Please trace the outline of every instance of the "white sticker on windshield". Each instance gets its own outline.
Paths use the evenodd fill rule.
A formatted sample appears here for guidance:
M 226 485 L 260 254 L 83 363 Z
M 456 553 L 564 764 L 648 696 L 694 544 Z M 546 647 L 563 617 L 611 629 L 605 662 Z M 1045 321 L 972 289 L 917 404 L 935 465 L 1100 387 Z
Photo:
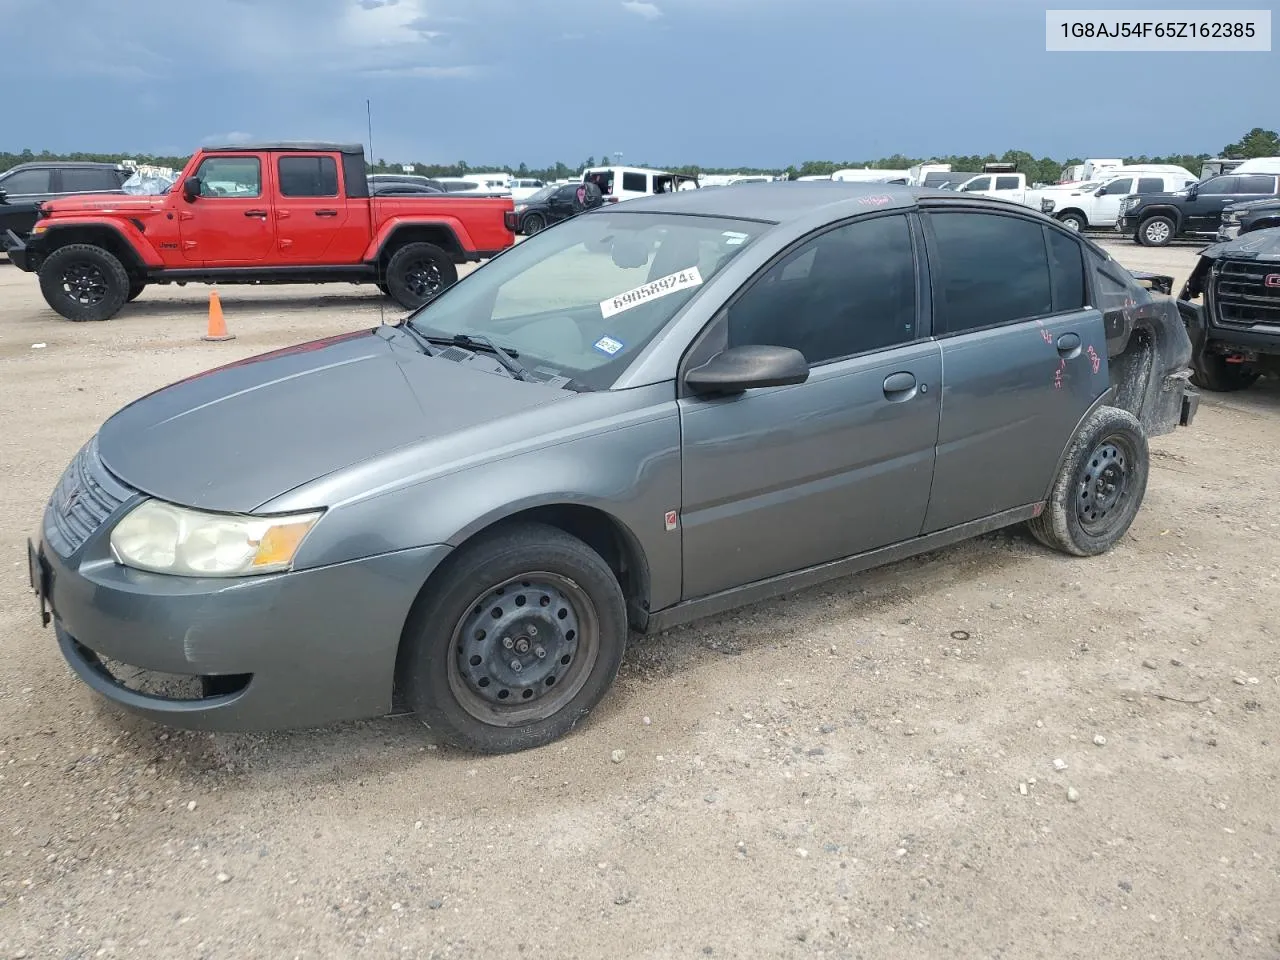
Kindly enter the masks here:
M 721 234 L 725 239 L 726 245 L 740 245 L 748 239 L 749 235 L 744 233 L 730 231 L 726 231 Z
M 696 266 L 660 278 L 600 302 L 602 317 L 607 318 L 651 300 L 702 284 L 703 280 Z

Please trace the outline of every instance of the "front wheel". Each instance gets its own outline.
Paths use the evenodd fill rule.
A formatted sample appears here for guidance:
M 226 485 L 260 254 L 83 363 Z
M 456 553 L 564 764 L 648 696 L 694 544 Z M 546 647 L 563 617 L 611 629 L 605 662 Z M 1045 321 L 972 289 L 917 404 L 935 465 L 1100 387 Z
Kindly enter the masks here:
M 1146 433 L 1141 423 L 1130 411 L 1105 405 L 1089 416 L 1077 433 L 1058 474 L 1045 510 L 1028 524 L 1033 535 L 1044 545 L 1075 556 L 1093 556 L 1107 552 L 1126 534 L 1136 516 L 1144 497 L 1149 473 L 1149 453 Z
M 47 303 L 61 316 L 74 322 L 103 321 L 115 315 L 127 302 L 131 288 L 130 278 L 120 260 L 106 249 L 92 244 L 69 244 L 55 250 L 44 259 L 38 270 L 38 277 L 42 293 Z
M 1067 228 L 1077 232 L 1084 230 L 1087 224 L 1086 220 L 1083 214 L 1075 212 L 1069 212 L 1061 215 L 1057 218 Z
M 628 628 L 624 597 L 617 579 L 605 561 L 583 542 L 552 526 L 521 524 L 487 534 L 462 548 L 425 588 L 405 629 L 399 667 L 401 684 L 418 719 L 448 744 L 482 753 L 507 753 L 542 746 L 564 736 L 582 721 L 612 685 L 622 661 Z
M 1191 381 L 1194 385 L 1213 392 L 1233 392 L 1248 388 L 1259 378 L 1259 373 L 1247 364 L 1229 362 L 1227 358 L 1220 354 L 1208 354 L 1193 355 L 1191 363 L 1192 373 Z
M 529 214 L 525 219 L 522 225 L 522 233 L 526 236 L 531 236 L 541 231 L 546 225 L 543 217 L 539 214 Z
M 1174 238 L 1176 230 L 1174 221 L 1164 216 L 1153 216 L 1142 222 L 1138 230 L 1138 239 L 1141 244 L 1147 246 L 1167 246 Z
M 414 242 L 401 247 L 391 257 L 386 267 L 385 284 L 391 297 L 404 308 L 414 311 L 457 281 L 457 270 L 448 253 L 434 244 L 423 242 Z

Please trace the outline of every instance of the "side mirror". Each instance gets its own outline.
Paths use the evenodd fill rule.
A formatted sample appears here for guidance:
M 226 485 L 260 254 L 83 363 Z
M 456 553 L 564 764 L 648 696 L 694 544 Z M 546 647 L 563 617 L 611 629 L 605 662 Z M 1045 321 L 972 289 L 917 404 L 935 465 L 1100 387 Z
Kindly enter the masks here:
M 684 382 L 696 393 L 705 395 L 741 393 L 749 389 L 805 383 L 809 375 L 809 366 L 802 352 L 791 348 L 769 345 L 745 345 L 728 349 L 716 355 L 700 366 L 688 372 Z
M 1187 197 L 1190 200 L 1194 200 L 1198 196 L 1199 190 L 1198 184 L 1193 184 L 1188 188 Z
M 184 198 L 187 202 L 194 202 L 199 198 L 201 185 L 200 180 L 193 176 L 184 180 L 182 184 L 182 190 Z
M 1100 187 L 1094 192 L 1094 196 L 1100 197 L 1107 194 L 1107 189 L 1104 185 L 1104 187 Z
M 2 189 L 0 189 L 0 204 L 8 204 L 7 193 Z

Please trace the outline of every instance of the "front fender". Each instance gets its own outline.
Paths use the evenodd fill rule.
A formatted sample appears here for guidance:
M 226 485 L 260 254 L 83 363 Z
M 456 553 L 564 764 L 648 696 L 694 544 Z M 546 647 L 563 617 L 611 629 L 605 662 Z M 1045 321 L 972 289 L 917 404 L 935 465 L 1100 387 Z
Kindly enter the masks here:
M 139 263 L 148 268 L 163 268 L 164 261 L 142 231 L 130 220 L 104 220 L 90 216 L 76 216 L 72 215 L 42 222 L 43 229 L 31 236 L 27 246 L 37 248 L 43 253 L 62 245 L 62 241 L 73 231 L 79 234 L 107 231 L 118 238 L 125 247 L 132 251 Z M 82 242 L 76 239 L 67 242 Z
M 382 253 L 397 231 L 404 229 L 438 228 L 451 231 L 464 253 L 470 253 L 477 249 L 471 234 L 459 218 L 451 216 L 436 216 L 429 220 L 425 220 L 404 216 L 394 216 L 384 222 L 366 249 L 362 259 L 366 262 L 373 262 L 379 259 Z
M 1176 229 L 1180 230 L 1184 219 L 1183 212 L 1176 207 L 1171 205 L 1156 204 L 1149 206 L 1143 206 L 1129 214 L 1140 223 L 1151 216 L 1166 216 L 1173 220 Z

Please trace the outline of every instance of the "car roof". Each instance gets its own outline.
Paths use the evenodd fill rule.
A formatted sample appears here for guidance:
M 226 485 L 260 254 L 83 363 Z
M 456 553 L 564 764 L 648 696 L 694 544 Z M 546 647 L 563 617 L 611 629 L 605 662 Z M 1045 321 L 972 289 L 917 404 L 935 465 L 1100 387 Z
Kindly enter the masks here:
M 1031 208 L 997 198 L 979 197 L 950 191 L 881 183 L 825 181 L 778 181 L 746 185 L 736 189 L 734 185 L 708 190 L 697 189 L 643 197 L 627 201 L 624 207 L 603 207 L 608 212 L 631 212 L 669 213 L 781 223 L 803 219 L 825 211 L 834 219 L 876 209 L 902 209 L 914 207 L 923 201 L 985 206 L 995 209 L 1014 209 L 1033 214 Z
M 364 147 L 358 144 L 317 141 L 275 141 L 238 144 L 212 145 L 202 148 L 203 153 L 232 152 L 257 152 L 261 151 L 284 152 L 335 152 L 364 156 Z

